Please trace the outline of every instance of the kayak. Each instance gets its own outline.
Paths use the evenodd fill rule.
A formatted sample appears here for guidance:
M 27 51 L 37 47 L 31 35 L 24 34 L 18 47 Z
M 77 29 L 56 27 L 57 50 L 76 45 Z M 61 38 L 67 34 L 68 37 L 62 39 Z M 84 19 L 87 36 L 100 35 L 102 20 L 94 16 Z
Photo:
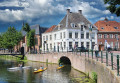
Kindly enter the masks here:
M 43 68 L 45 69 L 39 69 L 33 72 L 35 73 L 42 72 L 46 70 L 48 68 Z
M 26 66 L 22 67 L 16 67 L 8 68 L 8 70 L 18 70 L 23 69 L 30 68 L 30 66 Z
M 64 65 L 59 67 L 56 69 L 60 69 L 64 67 Z

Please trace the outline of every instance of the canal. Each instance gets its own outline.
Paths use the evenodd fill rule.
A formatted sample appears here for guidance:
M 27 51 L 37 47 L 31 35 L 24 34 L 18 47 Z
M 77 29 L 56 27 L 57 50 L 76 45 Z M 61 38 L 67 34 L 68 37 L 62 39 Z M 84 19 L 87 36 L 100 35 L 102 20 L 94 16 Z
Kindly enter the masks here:
M 29 61 L 24 63 L 25 62 L 19 62 L 11 60 L 6 60 L 0 59 L 0 83 L 89 83 L 86 79 L 84 74 L 74 69 L 69 65 L 67 65 L 63 68 L 59 70 L 57 70 L 55 69 L 59 66 L 56 64 L 48 64 L 44 63 L 36 62 Z M 20 63 L 24 64 L 24 66 L 30 66 L 30 68 L 21 69 L 17 70 L 8 70 L 8 68 L 19 66 L 17 65 Z M 37 69 L 41 66 L 48 67 L 46 68 L 48 69 L 43 72 L 38 73 L 34 74 L 33 72 L 36 67 Z

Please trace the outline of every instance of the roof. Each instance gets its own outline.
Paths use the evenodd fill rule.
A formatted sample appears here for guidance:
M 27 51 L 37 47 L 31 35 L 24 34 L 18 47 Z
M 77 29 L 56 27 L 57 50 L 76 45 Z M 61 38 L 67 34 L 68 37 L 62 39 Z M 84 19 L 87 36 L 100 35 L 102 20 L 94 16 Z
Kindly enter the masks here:
M 53 29 L 57 26 L 55 25 L 52 26 L 45 31 L 45 33 L 47 33 L 53 31 Z
M 115 21 L 111 21 L 104 19 L 106 20 L 98 21 L 96 22 L 95 25 L 97 27 L 99 32 L 116 32 L 120 31 L 120 23 L 119 23 Z M 116 26 L 117 29 L 115 29 Z
M 35 30 L 35 34 L 38 35 L 39 35 L 45 32 L 48 28 L 44 27 L 39 27 L 41 26 L 37 24 L 35 25 L 30 26 L 30 28 Z M 26 35 L 26 32 L 22 30 L 23 37 L 24 36 Z
M 59 22 L 58 26 L 55 27 L 53 31 L 57 31 L 58 29 L 58 28 L 63 29 L 67 28 L 65 29 L 73 29 L 71 25 L 73 22 L 75 25 L 74 29 L 80 29 L 79 24 L 84 23 L 84 24 L 86 27 L 87 28 L 88 28 L 88 24 L 91 24 L 93 28 L 94 29 L 98 29 L 88 21 L 82 14 L 82 13 L 77 12 L 79 13 L 68 12 L 70 13 L 67 13 L 60 23 Z M 60 27 L 59 28 L 59 26 L 60 26 Z

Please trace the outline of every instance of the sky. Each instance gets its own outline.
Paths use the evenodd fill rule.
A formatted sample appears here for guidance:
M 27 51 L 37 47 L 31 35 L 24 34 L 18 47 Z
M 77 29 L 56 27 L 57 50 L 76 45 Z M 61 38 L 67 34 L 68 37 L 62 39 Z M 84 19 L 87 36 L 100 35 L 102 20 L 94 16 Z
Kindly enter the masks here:
M 21 30 L 23 22 L 27 22 L 29 25 L 33 25 L 38 24 L 43 27 L 48 27 L 48 28 L 52 26 L 53 25 L 57 25 L 63 18 L 66 14 L 66 9 L 70 9 L 71 12 L 78 12 L 78 10 L 82 10 L 83 15 L 93 24 L 99 20 L 104 20 L 105 16 L 106 17 L 110 20 L 114 20 L 118 22 L 120 22 L 120 17 L 118 17 L 114 14 L 112 14 L 108 11 L 110 10 L 106 10 L 106 6 L 110 5 L 108 4 L 104 4 L 103 0 L 0 0 L 0 33 L 5 32 L 8 28 L 9 26 L 14 27 L 18 30 Z

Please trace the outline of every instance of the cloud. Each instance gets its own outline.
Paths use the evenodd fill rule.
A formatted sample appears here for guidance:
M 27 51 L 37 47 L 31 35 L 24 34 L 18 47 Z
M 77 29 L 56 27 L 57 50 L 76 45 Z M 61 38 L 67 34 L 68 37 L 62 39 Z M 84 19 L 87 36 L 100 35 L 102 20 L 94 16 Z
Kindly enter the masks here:
M 37 18 L 41 19 L 41 21 L 41 23 L 45 22 L 45 18 L 44 21 L 42 21 L 43 19 L 42 20 L 41 18 L 45 17 L 43 18 L 50 17 L 51 15 L 53 16 L 58 15 L 62 15 L 66 13 L 66 9 L 69 8 L 70 8 L 72 12 L 78 12 L 76 11 L 81 10 L 83 11 L 83 15 L 84 15 L 88 18 L 93 19 L 104 15 L 108 15 L 111 13 L 107 10 L 103 10 L 96 8 L 93 6 L 91 6 L 99 3 L 93 2 L 86 2 L 82 0 L 73 0 L 69 1 L 61 0 L 11 0 L 13 1 L 9 0 L 11 1 L 5 1 L 0 3 L 1 6 L 9 6 L 24 7 L 24 9 L 20 10 L 21 9 L 15 10 L 4 9 L 6 10 L 0 10 L 0 20 L 12 22 L 20 20 L 25 20 L 29 22 L 32 22 L 32 18 L 33 19 Z M 69 5 L 67 4 L 63 4 L 64 1 L 65 2 L 69 3 Z M 102 0 L 98 1 L 101 2 L 102 2 L 103 5 L 103 1 Z M 63 3 L 56 3 L 58 2 L 62 2 Z

